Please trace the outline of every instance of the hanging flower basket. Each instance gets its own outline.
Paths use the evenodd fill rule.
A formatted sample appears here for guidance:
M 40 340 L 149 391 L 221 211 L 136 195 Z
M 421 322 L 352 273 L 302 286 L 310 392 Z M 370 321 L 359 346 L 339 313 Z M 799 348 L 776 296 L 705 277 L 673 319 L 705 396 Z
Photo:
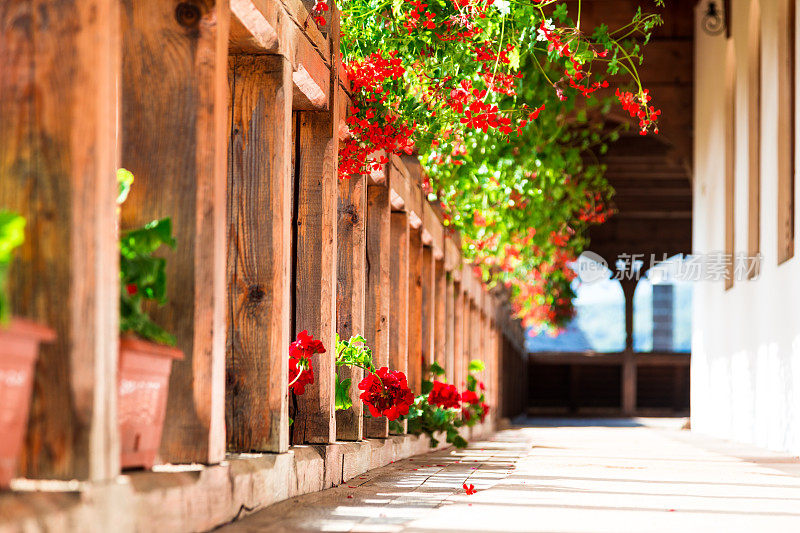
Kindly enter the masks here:
M 40 343 L 55 341 L 55 331 L 27 320 L 12 318 L 7 328 L 0 324 L 0 488 L 8 487 L 10 480 L 15 476 L 18 458 L 27 426 L 32 386 L 34 366 L 38 355 Z
M 165 416 L 170 374 L 173 360 L 183 359 L 183 353 L 176 348 L 142 340 L 135 337 L 126 335 L 120 339 L 118 385 L 118 413 L 121 443 L 121 468 L 143 467 L 148 469 L 153 466 L 160 445 Z

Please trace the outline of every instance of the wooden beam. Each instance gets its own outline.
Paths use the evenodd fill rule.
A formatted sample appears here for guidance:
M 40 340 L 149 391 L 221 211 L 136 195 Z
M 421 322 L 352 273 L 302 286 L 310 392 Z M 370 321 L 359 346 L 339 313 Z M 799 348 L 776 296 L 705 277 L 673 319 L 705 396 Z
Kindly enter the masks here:
M 411 229 L 409 239 L 409 287 L 408 310 L 408 382 L 411 389 L 418 395 L 421 390 L 421 386 L 423 363 L 423 325 L 422 321 L 423 297 L 423 248 L 420 229 Z
M 408 305 L 409 295 L 409 235 L 408 214 L 404 212 L 391 212 L 390 247 L 390 277 L 389 286 L 392 292 L 389 318 L 389 368 L 408 375 L 408 327 L 409 309 Z
M 36 367 L 27 438 L 20 465 L 21 476 L 90 480 L 112 480 L 119 471 L 119 440 L 116 414 L 119 272 L 115 198 L 117 193 L 115 171 L 119 164 L 116 136 L 117 80 L 120 74 L 119 2 L 103 0 L 73 4 L 11 0 L 0 8 L 0 193 L 0 205 L 27 218 L 26 239 L 10 270 L 9 289 L 13 314 L 31 319 L 57 330 L 57 341 L 42 345 Z
M 444 231 L 441 222 L 436 214 L 430 205 L 426 200 L 422 207 L 422 215 L 423 227 L 430 236 L 430 245 L 433 249 L 435 258 L 440 261 L 444 256 Z
M 271 51 L 277 51 L 279 46 L 278 25 L 278 5 L 274 2 L 257 2 L 253 0 L 229 0 L 231 13 L 231 26 L 229 40 L 229 50 L 233 53 L 263 53 Z
M 226 176 L 228 109 L 227 61 L 229 16 L 228 2 L 178 5 L 151 0 L 123 0 L 122 33 L 123 41 L 121 163 L 137 177 L 130 194 L 121 211 L 121 229 L 139 227 L 157 218 L 171 216 L 178 249 L 167 253 L 168 303 L 153 312 L 156 322 L 175 334 L 185 359 L 173 363 L 161 451 L 163 461 L 217 463 L 225 457 L 224 407 L 225 327 Z
M 289 444 L 288 395 L 288 359 L 286 355 L 290 339 L 291 299 L 291 258 L 292 116 L 291 94 L 283 90 L 291 84 L 291 65 L 284 57 L 266 56 L 234 56 L 230 57 L 231 110 L 231 137 L 228 146 L 228 331 L 226 347 L 226 427 L 228 450 L 236 452 L 259 451 L 286 452 Z
M 355 334 L 363 335 L 365 331 L 366 252 L 367 185 L 365 176 L 360 176 L 339 181 L 338 237 L 337 330 L 342 339 L 348 339 Z M 352 367 L 345 367 L 338 370 L 340 379 L 351 378 L 350 397 L 353 404 L 351 408 L 345 411 L 337 411 L 336 417 L 337 439 L 342 440 L 360 440 L 363 436 L 363 404 L 359 398 L 361 392 L 357 387 L 363 376 L 363 370 Z
M 369 185 L 367 189 L 367 277 L 365 321 L 365 336 L 368 345 L 372 348 L 374 364 L 379 368 L 389 365 L 389 329 L 390 295 L 394 293 L 390 283 L 390 241 L 391 229 L 389 195 L 389 189 L 381 185 Z M 388 436 L 388 420 L 383 418 L 366 418 L 365 437 L 384 438 Z

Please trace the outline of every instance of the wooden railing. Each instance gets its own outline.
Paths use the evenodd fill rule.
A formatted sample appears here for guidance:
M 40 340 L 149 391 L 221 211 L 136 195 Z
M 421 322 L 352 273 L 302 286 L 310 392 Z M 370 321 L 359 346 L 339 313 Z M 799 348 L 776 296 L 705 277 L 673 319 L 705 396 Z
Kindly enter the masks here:
M 57 329 L 58 342 L 43 348 L 36 370 L 33 402 L 22 467 L 29 477 L 111 479 L 119 473 L 119 440 L 116 409 L 118 342 L 118 232 L 166 215 L 172 217 L 178 245 L 168 256 L 169 303 L 155 312 L 156 321 L 176 335 L 185 358 L 173 364 L 160 458 L 164 462 L 218 464 L 228 452 L 284 452 L 290 445 L 287 348 L 295 333 L 306 328 L 329 349 L 315 364 L 315 382 L 300 399 L 293 427 L 294 442 L 325 443 L 388 435 L 386 420 L 364 424 L 359 400 L 352 412 L 335 413 L 333 351 L 336 335 L 365 334 L 379 364 L 406 371 L 418 391 L 423 367 L 436 360 L 446 368 L 451 382 L 463 382 L 468 359 L 483 359 L 490 405 L 504 405 L 506 415 L 520 411 L 523 397 L 523 333 L 500 292 L 489 291 L 462 260 L 458 235 L 447 231 L 419 187 L 422 169 L 413 158 L 391 157 L 380 173 L 342 181 L 337 178 L 337 153 L 350 96 L 338 52 L 338 13 L 334 5 L 324 32 L 318 29 L 300 0 L 231 0 L 227 1 L 97 0 L 68 4 L 13 0 L 0 12 L 0 205 L 28 218 L 28 236 L 9 280 L 14 311 Z M 115 169 L 129 168 L 137 178 L 127 203 L 117 212 Z M 358 372 L 350 396 L 357 397 Z

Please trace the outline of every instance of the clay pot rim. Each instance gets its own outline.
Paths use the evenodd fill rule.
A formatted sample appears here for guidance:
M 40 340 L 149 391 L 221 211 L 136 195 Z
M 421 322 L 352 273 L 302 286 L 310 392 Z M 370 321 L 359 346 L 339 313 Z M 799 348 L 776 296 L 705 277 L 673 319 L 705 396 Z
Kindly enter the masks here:
M 125 334 L 120 336 L 119 347 L 120 353 L 124 350 L 128 350 L 142 352 L 152 355 L 177 360 L 183 360 L 184 354 L 179 348 L 156 343 L 142 339 L 132 334 Z
M 24 337 L 36 340 L 42 343 L 49 343 L 56 340 L 56 333 L 53 329 L 31 320 L 17 317 L 12 317 L 8 326 L 0 325 L 0 332 L 17 336 Z

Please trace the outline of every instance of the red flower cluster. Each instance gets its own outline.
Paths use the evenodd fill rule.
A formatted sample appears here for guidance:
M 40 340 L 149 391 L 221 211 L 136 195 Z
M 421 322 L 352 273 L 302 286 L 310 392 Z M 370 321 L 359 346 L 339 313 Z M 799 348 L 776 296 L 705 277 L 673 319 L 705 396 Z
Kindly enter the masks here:
M 579 211 L 578 216 L 580 220 L 589 223 L 603 224 L 615 211 L 604 201 L 600 192 L 593 193 L 586 191 L 586 201 Z
M 384 416 L 390 420 L 396 420 L 399 416 L 408 414 L 410 407 L 414 401 L 414 395 L 408 386 L 406 377 L 402 372 L 390 370 L 386 367 L 382 367 L 375 373 L 368 374 L 358 385 L 359 389 L 364 391 L 359 398 L 368 406 L 371 416 L 376 417 Z
M 289 387 L 295 394 L 300 395 L 304 394 L 306 385 L 312 384 L 314 380 L 313 368 L 311 362 L 311 358 L 314 354 L 326 352 L 323 343 L 319 340 L 314 339 L 306 330 L 298 333 L 297 339 L 289 345 Z
M 428 396 L 428 400 L 429 404 L 438 406 L 444 408 L 459 408 L 460 406 L 461 397 L 455 385 L 443 383 L 437 380 L 433 380 L 433 387 Z
M 410 35 L 420 24 L 427 29 L 436 29 L 436 24 L 434 21 L 435 17 L 435 13 L 427 10 L 429 4 L 419 1 L 410 0 L 407 4 L 414 7 L 408 14 L 409 19 L 403 23 L 403 25 Z
M 466 390 L 461 393 L 461 401 L 466 404 L 480 404 L 480 399 L 476 392 L 470 390 Z
M 374 53 L 364 60 L 351 63 L 346 66 L 356 102 L 350 109 L 346 122 L 350 135 L 344 142 L 339 151 L 339 178 L 347 178 L 380 169 L 388 160 L 385 156 L 379 160 L 371 159 L 370 154 L 383 149 L 387 154 L 396 153 L 412 153 L 414 145 L 412 138 L 415 128 L 398 122 L 396 116 L 388 114 L 381 116 L 377 115 L 372 107 L 375 103 L 386 104 L 389 92 L 388 84 L 395 83 L 403 77 L 405 70 L 395 50 L 386 57 L 380 53 Z
M 474 484 L 469 484 L 463 483 L 462 487 L 465 491 L 466 495 L 472 495 L 476 493 L 477 492 L 475 489 Z
M 327 0 L 316 0 L 315 4 L 312 11 L 312 16 L 314 20 L 318 26 L 323 26 L 327 23 L 324 16 L 324 12 L 328 12 L 329 8 Z
M 639 119 L 639 123 L 640 135 L 646 135 L 649 128 L 652 126 L 654 134 L 658 134 L 657 119 L 661 112 L 648 104 L 651 99 L 649 92 L 646 88 L 638 95 L 638 99 L 634 94 L 628 91 L 620 91 L 618 88 L 615 93 L 624 110 L 628 112 L 630 116 Z

